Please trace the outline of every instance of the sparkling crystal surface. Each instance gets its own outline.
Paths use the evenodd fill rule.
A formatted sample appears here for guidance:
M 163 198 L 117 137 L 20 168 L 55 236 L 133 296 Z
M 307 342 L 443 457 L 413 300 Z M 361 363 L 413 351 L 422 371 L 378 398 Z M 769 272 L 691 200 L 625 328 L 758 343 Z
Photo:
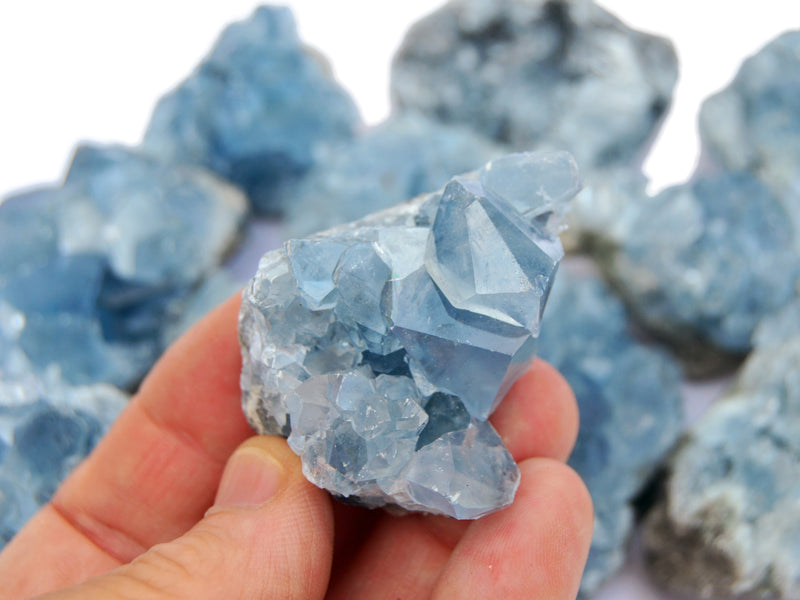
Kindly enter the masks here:
M 567 264 L 562 267 L 551 294 L 538 343 L 538 354 L 552 364 L 564 375 L 575 393 L 581 418 L 577 444 L 568 462 L 584 480 L 592 497 L 595 511 L 595 529 L 589 556 L 581 584 L 579 598 L 588 598 L 624 564 L 634 523 L 633 501 L 664 460 L 680 433 L 682 418 L 680 387 L 681 375 L 673 359 L 636 340 L 628 329 L 628 320 L 621 301 L 614 297 L 600 278 L 589 271 L 581 272 Z
M 449 126 L 409 111 L 401 115 L 393 116 L 383 123 L 366 131 L 352 140 L 329 148 L 319 154 L 318 162 L 295 187 L 287 190 L 286 217 L 293 235 L 302 236 L 362 217 L 367 214 L 396 204 L 442 186 L 454 175 L 478 168 L 486 162 L 503 154 L 503 150 L 467 127 Z
M 305 240 L 294 240 L 262 258 L 257 274 L 245 290 L 240 317 L 243 407 L 256 430 L 288 436 L 290 445 L 302 458 L 305 475 L 314 483 L 351 502 L 373 507 L 389 504 L 462 518 L 475 518 L 511 503 L 520 473 L 487 419 L 514 380 L 532 363 L 539 321 L 562 251 L 536 191 L 551 185 L 546 166 L 555 159 L 551 154 L 528 154 L 512 157 L 512 162 L 491 163 L 477 173 L 454 178 L 444 189 Z M 464 257 L 475 263 L 483 259 L 474 244 L 498 245 L 498 252 L 514 261 L 467 268 Z M 521 212 L 523 181 L 531 183 L 529 210 Z M 571 195 L 566 192 L 552 202 L 551 212 L 560 211 Z M 491 193 L 483 185 L 493 168 L 496 185 Z M 501 171 L 511 180 L 505 188 L 495 176 Z M 541 169 L 540 186 L 529 176 Z M 578 189 L 577 172 L 574 181 L 563 187 Z
M 66 381 L 73 383 L 107 382 L 124 387 L 135 384 L 160 354 L 162 332 L 172 315 L 179 312 L 183 300 L 218 264 L 236 239 L 247 205 L 241 193 L 201 169 L 167 166 L 137 151 L 118 147 L 80 146 L 62 185 L 9 197 L 0 206 L 0 298 L 25 315 L 26 324 L 18 343 L 34 366 L 41 371 L 53 365 L 60 369 Z
M 328 64 L 320 54 L 306 48 L 298 37 L 293 16 L 289 8 L 264 6 L 257 9 L 249 19 L 229 26 L 222 34 L 213 50 L 186 80 L 161 100 L 155 110 L 143 143 L 145 149 L 166 160 L 203 166 L 243 188 L 257 210 L 275 213 L 284 210 L 282 188 L 295 180 L 315 163 L 315 152 L 321 143 L 337 142 L 351 137 L 360 120 L 355 104 L 341 87 L 333 81 Z
M 669 41 L 632 30 L 594 3 L 584 0 L 454 0 L 414 25 L 408 33 L 392 66 L 392 98 L 398 109 L 416 109 L 445 122 L 464 124 L 499 142 L 521 149 L 562 149 L 570 151 L 584 170 L 630 163 L 649 141 L 670 101 L 677 77 L 677 59 Z
M 800 322 L 794 318 L 800 311 L 796 302 L 759 327 L 755 336 L 757 343 L 730 392 L 716 402 L 689 432 L 670 462 L 664 497 L 647 516 L 643 537 L 649 571 L 661 585 L 683 595 L 717 597 L 763 597 L 788 599 L 800 597 L 800 457 Z

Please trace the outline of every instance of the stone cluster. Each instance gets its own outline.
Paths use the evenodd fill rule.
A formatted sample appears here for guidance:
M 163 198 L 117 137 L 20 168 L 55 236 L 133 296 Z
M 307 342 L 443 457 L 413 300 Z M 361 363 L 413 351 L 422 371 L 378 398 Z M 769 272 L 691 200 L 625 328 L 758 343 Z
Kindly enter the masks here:
M 517 149 L 556 149 L 570 151 L 584 170 L 631 163 L 643 149 L 668 106 L 677 77 L 677 58 L 669 41 L 632 30 L 597 5 L 585 0 L 454 0 L 416 24 L 409 31 L 392 65 L 392 98 L 398 109 L 417 109 L 445 122 L 467 124 L 487 137 Z
M 43 504 L 48 501 L 61 481 L 91 450 L 127 402 L 127 395 L 112 386 L 101 384 L 74 386 L 67 383 L 54 371 L 42 376 L 37 373 L 17 344 L 26 326 L 24 316 L 0 299 L 0 549 Z
M 682 411 L 680 390 L 681 374 L 673 360 L 666 355 L 637 341 L 629 331 L 628 319 L 621 301 L 614 297 L 600 278 L 588 271 L 580 272 L 566 263 L 561 269 L 550 296 L 539 339 L 538 354 L 557 368 L 569 382 L 578 402 L 581 420 L 577 443 L 568 462 L 584 480 L 593 499 L 595 512 L 595 530 L 579 597 L 588 598 L 624 563 L 634 523 L 633 501 L 642 491 L 682 431 Z
M 699 594 L 705 597 L 745 597 L 794 598 L 800 596 L 800 570 L 797 560 L 800 531 L 800 318 L 800 304 L 796 302 L 759 327 L 756 337 L 757 344 L 732 390 L 714 405 L 689 433 L 670 463 L 665 497 L 648 516 L 643 539 L 651 572 L 660 584 L 679 593 Z
M 292 12 L 285 7 L 259 7 L 249 19 L 229 26 L 223 33 L 212 51 L 187 79 L 160 101 L 155 110 L 143 143 L 146 150 L 163 160 L 185 164 L 200 165 L 243 188 L 257 211 L 275 214 L 283 211 L 282 191 L 316 163 L 315 153 L 321 145 L 351 138 L 360 123 L 360 116 L 350 96 L 333 81 L 328 64 L 322 56 L 304 46 L 298 36 Z
M 203 171 L 187 167 L 169 167 L 137 151 L 120 147 L 80 146 L 76 153 L 62 185 L 11 196 L 0 205 L 0 299 L 25 315 L 25 327 L 17 343 L 38 371 L 57 366 L 66 382 L 77 384 L 105 382 L 126 388 L 135 385 L 160 354 L 162 332 L 170 315 L 201 280 L 213 271 L 236 240 L 247 206 L 240 192 Z
M 518 483 L 518 468 L 487 419 L 511 385 L 531 365 L 542 312 L 563 250 L 556 236 L 565 204 L 580 188 L 575 163 L 567 153 L 510 155 L 491 162 L 473 176 L 454 177 L 441 191 L 309 239 L 289 241 L 283 249 L 266 254 L 244 294 L 240 317 L 243 405 L 249 420 L 259 432 L 287 434 L 289 445 L 302 459 L 304 473 L 312 482 L 349 501 L 372 507 L 388 504 L 460 518 L 476 518 L 511 503 Z
M 389 207 L 442 186 L 456 173 L 468 172 L 505 153 L 502 149 L 466 127 L 446 125 L 418 114 L 409 112 L 393 117 L 347 142 L 331 147 L 320 153 L 319 162 L 293 189 L 286 192 L 286 219 L 293 236 L 300 237 L 360 218 L 369 213 Z

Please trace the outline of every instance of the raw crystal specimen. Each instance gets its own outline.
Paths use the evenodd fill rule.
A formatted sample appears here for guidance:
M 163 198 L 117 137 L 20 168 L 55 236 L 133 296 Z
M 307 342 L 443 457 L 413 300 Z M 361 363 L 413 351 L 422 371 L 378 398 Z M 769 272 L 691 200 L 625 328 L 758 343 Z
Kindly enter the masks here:
M 336 146 L 321 154 L 318 163 L 289 194 L 286 200 L 286 216 L 293 234 L 301 236 L 360 218 L 369 213 L 394 205 L 443 185 L 454 175 L 475 169 L 505 152 L 468 128 L 444 125 L 420 115 L 408 113 L 392 118 L 351 141 Z
M 619 215 L 616 239 L 606 236 L 602 258 L 605 269 L 634 312 L 645 326 L 677 347 L 690 372 L 697 374 L 719 365 L 726 355 L 744 354 L 750 349 L 752 332 L 760 320 L 793 299 L 800 271 L 800 254 L 797 250 L 797 232 L 785 205 L 773 196 L 763 184 L 745 173 L 722 173 L 668 189 L 654 197 L 644 197 L 625 206 Z
M 26 325 L 18 343 L 39 372 L 56 364 L 67 383 L 109 382 L 124 388 L 136 383 L 159 355 L 161 331 L 181 300 L 220 262 L 237 237 L 247 204 L 240 193 L 201 169 L 166 166 L 143 154 L 119 147 L 82 147 L 77 150 L 63 185 L 9 197 L 0 206 L 0 298 L 24 314 Z
M 699 122 L 704 148 L 711 157 L 730 170 L 747 170 L 755 173 L 779 194 L 795 192 L 800 188 L 800 103 L 797 98 L 800 93 L 800 31 L 791 31 L 780 36 L 744 62 L 732 83 L 725 89 L 706 100 L 701 110 Z
M 282 212 L 281 190 L 286 184 L 295 180 L 315 163 L 314 152 L 319 143 L 340 141 L 351 137 L 360 120 L 355 104 L 341 87 L 333 81 L 328 64 L 322 56 L 304 46 L 298 37 L 292 11 L 283 7 L 259 7 L 249 19 L 229 26 L 222 34 L 215 47 L 188 79 L 167 95 L 157 105 L 143 143 L 146 150 L 166 160 L 203 166 L 244 188 L 257 211 Z
M 309 480 L 343 498 L 370 507 L 388 504 L 461 518 L 475 518 L 511 503 L 520 474 L 496 432 L 486 420 L 515 379 L 531 364 L 541 316 L 562 251 L 556 235 L 557 223 L 551 218 L 578 188 L 577 169 L 569 154 L 515 154 L 492 161 L 477 174 L 453 178 L 443 190 L 305 240 L 293 240 L 263 257 L 256 275 L 244 292 L 239 326 L 243 357 L 242 387 L 244 412 L 257 431 L 287 435 L 289 445 L 303 458 L 303 469 Z
M 677 59 L 669 41 L 634 31 L 588 0 L 455 0 L 412 27 L 394 61 L 392 72 L 392 97 L 399 109 L 414 108 L 449 123 L 465 123 L 492 139 L 521 150 L 558 148 L 570 151 L 584 170 L 631 162 L 649 140 L 669 104 L 677 76 Z
M 633 527 L 633 502 L 675 442 L 681 430 L 680 372 L 670 358 L 637 342 L 628 331 L 626 315 L 621 302 L 611 295 L 600 279 L 590 273 L 574 274 L 564 266 L 551 293 L 538 344 L 539 355 L 558 368 L 573 388 L 579 405 L 581 420 L 577 443 L 569 463 L 581 476 L 589 488 L 595 508 L 595 529 L 591 549 L 581 585 L 580 597 L 588 599 L 625 561 L 628 540 Z
M 42 378 L 36 375 L 17 343 L 25 323 L 24 316 L 0 300 L 0 549 L 6 543 L 51 495 L 73 467 L 88 454 L 127 401 L 127 396 L 110 385 L 73 386 L 66 384 L 53 372 Z
M 799 313 L 800 307 L 796 304 L 777 317 L 778 321 L 759 328 L 756 338 L 761 341 L 745 365 L 735 387 L 695 425 L 672 460 L 664 498 L 647 517 L 644 536 L 646 557 L 651 574 L 661 585 L 683 593 L 705 597 L 755 597 L 792 599 L 800 597 L 800 434 L 800 321 L 788 318 Z M 776 336 L 778 324 L 790 327 Z

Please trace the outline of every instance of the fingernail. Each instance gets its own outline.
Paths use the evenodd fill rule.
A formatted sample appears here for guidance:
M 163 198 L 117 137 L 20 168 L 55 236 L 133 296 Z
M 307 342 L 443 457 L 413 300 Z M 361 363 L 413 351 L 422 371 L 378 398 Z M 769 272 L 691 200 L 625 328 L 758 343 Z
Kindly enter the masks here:
M 228 462 L 223 473 L 214 506 L 221 507 L 232 507 L 255 506 L 259 505 L 273 497 L 282 487 L 286 478 L 285 468 L 267 452 L 259 448 L 247 447 L 237 450 Z

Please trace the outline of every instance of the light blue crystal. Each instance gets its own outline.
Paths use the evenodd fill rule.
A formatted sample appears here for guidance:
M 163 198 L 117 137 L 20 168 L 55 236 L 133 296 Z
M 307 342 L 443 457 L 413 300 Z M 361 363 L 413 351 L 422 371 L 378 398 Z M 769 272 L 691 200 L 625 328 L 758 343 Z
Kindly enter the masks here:
M 701 109 L 699 123 L 704 149 L 711 158 L 729 170 L 745 170 L 755 173 L 779 194 L 796 194 L 800 188 L 800 105 L 797 99 L 800 94 L 800 31 L 790 31 L 773 40 L 743 63 L 733 81 L 727 88 L 707 99 Z
M 606 268 L 615 284 L 622 292 L 637 318 L 651 330 L 670 341 L 687 357 L 699 347 L 707 354 L 742 354 L 750 349 L 753 330 L 761 319 L 789 302 L 795 295 L 800 269 L 796 227 L 786 207 L 762 183 L 745 173 L 723 173 L 699 178 L 691 183 L 670 188 L 652 198 L 644 197 L 624 207 L 619 220 L 625 226 L 616 232 L 617 240 L 607 239 Z
M 302 236 L 359 218 L 371 212 L 386 208 L 444 185 L 453 175 L 474 169 L 503 153 L 501 149 L 466 127 L 449 126 L 413 113 L 394 116 L 350 141 L 329 148 L 320 154 L 318 163 L 301 181 L 297 187 L 287 191 L 287 220 L 292 234 Z
M 332 79 L 329 66 L 320 54 L 305 47 L 298 37 L 293 16 L 289 8 L 264 6 L 257 9 L 249 19 L 229 26 L 222 34 L 215 47 L 188 79 L 167 95 L 157 105 L 143 143 L 145 149 L 166 160 L 203 166 L 242 187 L 247 193 L 256 209 L 273 213 L 283 211 L 282 189 L 315 164 L 315 152 L 320 144 L 337 142 L 351 137 L 360 120 L 354 102 Z
M 682 594 L 721 597 L 764 597 L 790 599 L 800 596 L 799 542 L 800 536 L 800 337 L 794 322 L 794 334 L 781 339 L 765 334 L 756 335 L 765 343 L 751 354 L 732 389 L 714 404 L 689 432 L 670 463 L 664 498 L 647 516 L 643 535 L 649 571 L 660 584 Z
M 91 450 L 127 402 L 127 395 L 109 385 L 74 386 L 66 384 L 57 373 L 51 371 L 43 375 L 36 371 L 19 346 L 20 337 L 26 327 L 24 316 L 0 300 L 0 549 L 40 507 L 48 501 L 60 483 Z
M 521 186 L 497 181 L 491 197 L 475 174 L 454 179 L 444 189 L 306 240 L 294 240 L 262 258 L 258 272 L 244 292 L 239 327 L 243 359 L 242 381 L 243 407 L 250 422 L 258 431 L 288 435 L 290 446 L 302 457 L 304 472 L 311 481 L 350 501 L 372 507 L 389 504 L 462 518 L 475 518 L 511 503 L 520 474 L 496 433 L 486 421 L 506 391 L 531 363 L 540 315 L 562 250 L 552 231 L 542 225 L 550 218 L 547 210 L 536 210 L 538 189 L 548 188 L 557 177 L 545 168 L 538 186 L 530 174 L 553 157 L 526 153 L 501 164 L 507 178 L 519 177 L 532 185 L 527 218 L 513 207 L 522 205 Z M 517 266 L 497 262 L 495 270 L 509 278 L 521 267 L 530 284 L 504 287 L 504 278 L 486 269 L 460 272 L 447 261 L 457 260 L 455 247 L 447 254 L 436 250 L 436 235 L 465 241 L 480 235 L 510 249 Z M 434 272 L 445 278 L 448 287 L 496 291 L 478 302 L 469 295 L 466 308 L 455 306 L 446 286 L 438 286 Z M 493 215 L 476 225 L 464 217 L 472 203 Z M 565 192 L 550 210 L 560 211 L 570 195 Z M 514 206 L 501 194 L 512 189 Z M 577 173 L 570 188 L 578 187 Z
M 595 528 L 588 561 L 581 584 L 579 597 L 588 598 L 624 564 L 634 519 L 632 503 L 665 458 L 680 433 L 682 418 L 679 370 L 671 358 L 640 343 L 629 333 L 627 319 L 622 303 L 612 295 L 601 279 L 589 272 L 571 272 L 562 268 L 551 294 L 538 343 L 540 356 L 555 366 L 565 377 L 575 393 L 581 418 L 578 440 L 568 463 L 581 475 L 589 490 L 595 507 Z
M 519 150 L 560 149 L 570 150 L 584 170 L 631 163 L 647 144 L 669 104 L 677 78 L 677 58 L 669 41 L 632 30 L 594 3 L 582 0 L 453 0 L 412 27 L 394 60 L 392 70 L 392 99 L 398 109 L 414 109 L 443 121 L 468 125 L 486 136 Z
M 73 383 L 108 382 L 124 387 L 134 385 L 154 362 L 162 348 L 162 331 L 179 310 L 181 302 L 220 262 L 236 239 L 247 205 L 239 192 L 200 169 L 167 166 L 140 152 L 120 147 L 80 146 L 61 186 L 12 196 L 0 204 L 0 298 L 25 314 L 26 325 L 18 342 L 34 366 L 42 372 L 52 365 L 58 367 L 66 381 Z

